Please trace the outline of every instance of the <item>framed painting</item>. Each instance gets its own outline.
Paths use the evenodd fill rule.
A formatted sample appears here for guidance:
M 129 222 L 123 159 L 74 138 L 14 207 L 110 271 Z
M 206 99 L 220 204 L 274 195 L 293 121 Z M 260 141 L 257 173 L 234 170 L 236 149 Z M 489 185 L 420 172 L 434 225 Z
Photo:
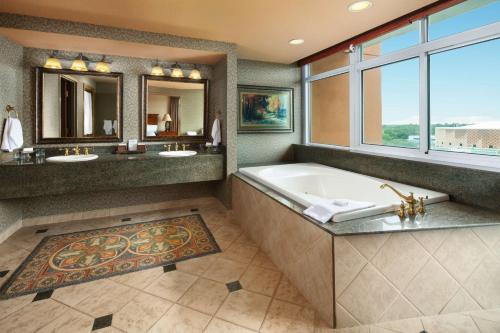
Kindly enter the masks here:
M 238 85 L 238 102 L 239 106 L 238 119 L 238 133 L 254 133 L 273 132 L 277 133 L 282 132 L 293 132 L 293 113 L 293 88 L 285 88 Z

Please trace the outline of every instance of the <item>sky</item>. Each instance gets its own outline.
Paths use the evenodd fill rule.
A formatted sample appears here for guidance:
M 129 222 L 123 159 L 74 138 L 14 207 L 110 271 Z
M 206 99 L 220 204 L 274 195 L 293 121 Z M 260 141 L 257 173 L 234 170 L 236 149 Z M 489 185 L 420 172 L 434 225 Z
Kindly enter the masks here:
M 430 56 L 430 99 L 431 123 L 465 123 L 469 124 L 492 121 L 500 121 L 500 38 L 495 40 L 436 54 Z M 383 124 L 417 124 L 419 109 L 419 62 L 418 58 L 382 67 L 382 90 Z M 464 14 L 452 16 L 447 18 L 431 16 L 429 27 L 429 39 L 432 40 L 492 23 L 500 21 L 500 0 L 469 0 L 468 3 L 490 3 L 485 6 L 475 9 Z M 419 29 L 412 29 L 404 34 L 388 39 L 381 44 L 383 54 L 417 44 L 419 40 Z

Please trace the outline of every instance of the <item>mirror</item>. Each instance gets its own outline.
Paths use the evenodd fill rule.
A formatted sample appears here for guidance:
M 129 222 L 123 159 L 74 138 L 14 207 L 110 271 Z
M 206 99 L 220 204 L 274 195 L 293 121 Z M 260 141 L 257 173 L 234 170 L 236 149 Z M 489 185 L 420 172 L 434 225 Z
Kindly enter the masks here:
M 143 100 L 142 139 L 145 141 L 167 141 L 177 139 L 189 141 L 205 141 L 207 132 L 208 110 L 207 106 L 208 86 L 208 80 L 197 80 L 182 78 L 160 77 L 148 75 L 144 75 L 142 80 Z
M 122 135 L 122 73 L 114 73 L 83 72 L 68 70 L 58 70 L 42 68 L 37 68 L 37 117 L 37 143 L 57 143 L 100 142 L 121 141 Z

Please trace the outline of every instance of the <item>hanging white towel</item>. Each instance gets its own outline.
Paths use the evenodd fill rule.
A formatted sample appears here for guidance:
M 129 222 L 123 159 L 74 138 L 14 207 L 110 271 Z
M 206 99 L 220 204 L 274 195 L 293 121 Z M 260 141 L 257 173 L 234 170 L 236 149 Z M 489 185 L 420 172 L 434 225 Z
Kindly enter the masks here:
M 89 135 L 93 134 L 93 106 L 92 95 L 89 91 L 84 91 L 84 135 Z
M 112 129 L 113 129 L 112 125 L 112 121 L 110 120 L 104 120 L 103 128 L 105 132 L 106 135 L 111 135 L 112 133 Z
M 221 132 L 220 123 L 219 119 L 215 119 L 213 123 L 211 135 L 213 139 L 213 146 L 218 146 L 221 141 Z
M 338 199 L 325 203 L 317 204 L 313 205 L 305 210 L 304 214 L 313 218 L 321 222 L 321 223 L 325 223 L 331 220 L 336 214 L 346 213 L 368 208 L 375 206 L 375 203 L 355 201 L 344 199 Z
M 7 151 L 12 152 L 13 150 L 21 148 L 23 144 L 23 135 L 22 126 L 20 120 L 16 118 L 7 118 L 4 130 L 1 149 Z
M 3 131 L 2 141 L 1 148 L 2 151 L 11 151 L 10 147 L 9 134 L 11 123 L 11 119 L 9 116 L 5 121 Z

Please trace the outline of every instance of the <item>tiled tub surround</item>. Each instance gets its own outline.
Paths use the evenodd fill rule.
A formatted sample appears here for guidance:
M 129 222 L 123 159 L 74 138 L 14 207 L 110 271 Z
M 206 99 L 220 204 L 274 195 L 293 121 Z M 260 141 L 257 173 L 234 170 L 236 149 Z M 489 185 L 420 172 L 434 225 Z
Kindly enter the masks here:
M 182 158 L 170 158 L 158 156 L 158 152 L 152 151 L 144 154 L 130 155 L 102 154 L 96 160 L 74 163 L 58 163 L 46 162 L 42 164 L 17 165 L 14 161 L 0 164 L 0 182 L 2 186 L 0 190 L 0 199 L 6 199 L 53 195 L 58 194 L 100 191 L 184 183 L 222 180 L 224 176 L 224 154 L 215 154 L 201 153 L 194 156 Z
M 454 203 L 442 203 L 429 206 L 428 217 L 435 215 L 436 219 L 421 224 L 409 222 L 385 223 L 383 218 L 390 218 L 390 213 L 371 218 L 321 225 L 301 215 L 303 208 L 241 175 L 237 175 L 233 181 L 233 214 L 244 230 L 273 261 L 302 293 L 327 322 L 341 328 L 409 318 L 500 307 L 500 217 L 493 213 L 481 213 L 475 220 L 475 214 L 478 210 Z M 447 214 L 453 214 L 454 218 L 443 218 Z M 411 228 L 422 229 L 415 232 Z
M 500 187 L 500 173 L 473 169 L 463 168 L 431 163 L 357 153 L 332 148 L 293 144 L 294 162 L 299 163 L 313 162 L 363 174 L 449 194 L 452 201 L 485 208 L 500 212 L 500 200 L 498 200 L 498 194 Z

